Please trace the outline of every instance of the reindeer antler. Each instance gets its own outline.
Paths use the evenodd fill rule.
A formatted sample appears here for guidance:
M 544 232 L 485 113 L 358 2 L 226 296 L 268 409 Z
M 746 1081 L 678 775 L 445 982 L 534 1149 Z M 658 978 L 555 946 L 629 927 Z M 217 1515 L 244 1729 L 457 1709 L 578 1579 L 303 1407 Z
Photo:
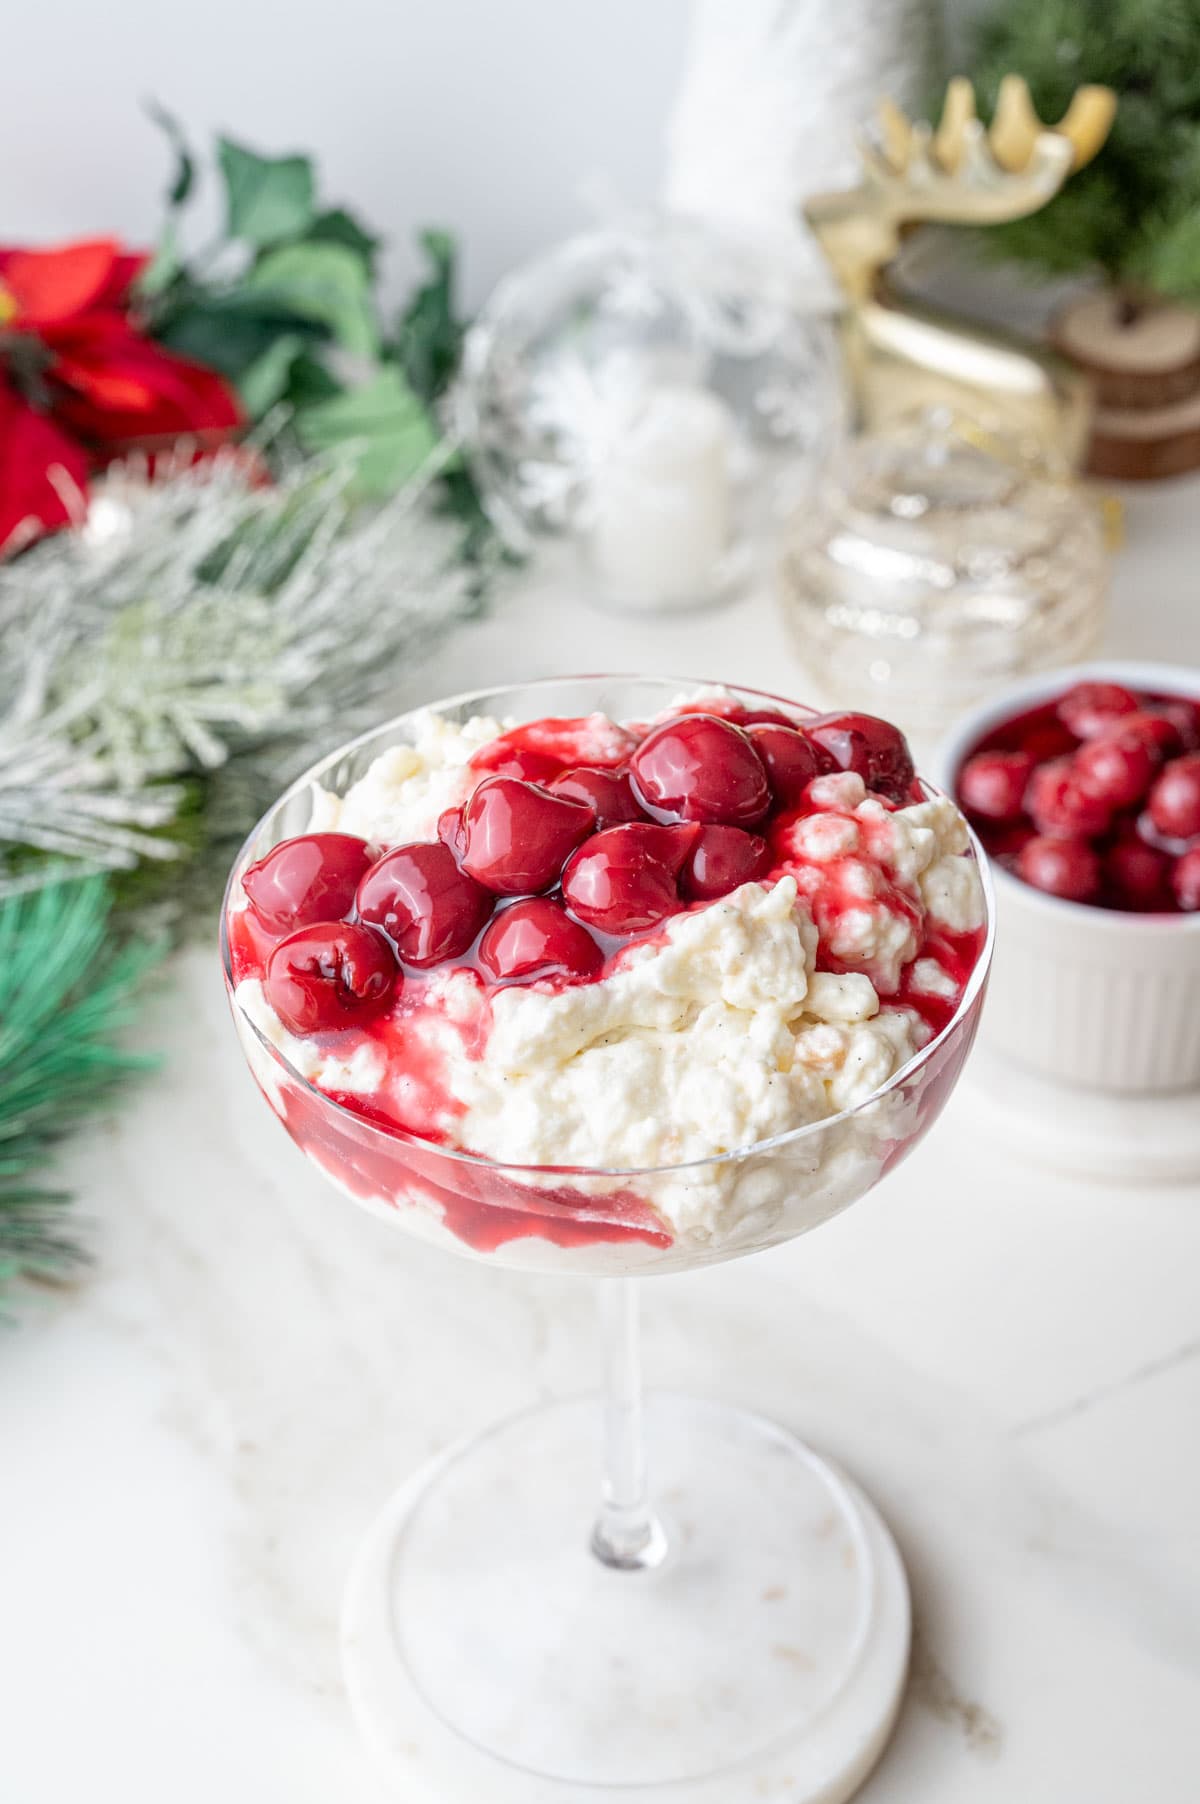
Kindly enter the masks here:
M 1117 104 L 1112 90 L 1095 85 L 1079 88 L 1059 124 L 1047 127 L 1037 116 L 1025 80 L 1012 74 L 1002 81 L 991 128 L 985 128 L 977 116 L 973 86 L 963 77 L 949 83 L 939 126 L 913 122 L 890 101 L 881 102 L 877 131 L 862 141 L 863 179 L 853 190 L 812 198 L 805 210 L 843 286 L 859 300 L 871 291 L 877 271 L 895 254 L 902 225 L 920 221 L 988 224 L 1017 218 L 1038 210 L 1059 190 L 1070 173 L 1094 157 L 1107 137 Z

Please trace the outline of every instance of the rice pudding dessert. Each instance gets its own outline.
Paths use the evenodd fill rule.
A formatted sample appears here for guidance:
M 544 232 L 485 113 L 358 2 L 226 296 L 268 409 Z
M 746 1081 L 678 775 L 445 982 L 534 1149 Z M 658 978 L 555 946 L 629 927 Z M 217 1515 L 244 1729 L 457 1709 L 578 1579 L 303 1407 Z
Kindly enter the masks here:
M 727 1256 L 785 1238 L 831 1213 L 912 1142 L 929 1101 L 920 1082 L 894 1084 L 954 1019 L 985 943 L 985 896 L 965 823 L 955 803 L 918 783 L 904 737 L 888 723 L 858 714 L 817 716 L 776 703 L 756 710 L 721 690 L 702 690 L 653 719 L 449 720 L 432 711 L 412 717 L 411 741 L 385 750 L 341 796 L 314 784 L 307 832 L 278 844 L 243 871 L 226 921 L 236 1014 L 259 1082 L 295 1137 L 344 1189 L 374 1207 L 410 1209 L 417 1231 L 516 1261 L 633 1270 Z M 348 1141 L 334 1148 L 329 1123 L 342 1119 Z M 747 1152 L 777 1142 L 770 1159 Z

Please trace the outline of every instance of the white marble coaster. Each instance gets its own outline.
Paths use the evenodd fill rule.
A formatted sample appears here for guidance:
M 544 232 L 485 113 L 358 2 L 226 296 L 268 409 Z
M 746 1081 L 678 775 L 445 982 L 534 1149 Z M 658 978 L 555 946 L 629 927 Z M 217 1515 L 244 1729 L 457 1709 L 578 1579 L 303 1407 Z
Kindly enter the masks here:
M 613 1572 L 586 1552 L 600 1405 L 588 1398 L 530 1412 L 423 1467 L 386 1505 L 357 1558 L 345 1596 L 342 1643 L 344 1673 L 355 1716 L 380 1769 L 404 1804 L 592 1804 L 609 1794 L 627 1804 L 843 1803 L 863 1784 L 890 1736 L 907 1674 L 910 1622 L 907 1585 L 896 1546 L 873 1508 L 853 1485 L 774 1424 L 724 1406 L 656 1395 L 646 1407 L 650 1464 L 672 1551 L 654 1572 Z

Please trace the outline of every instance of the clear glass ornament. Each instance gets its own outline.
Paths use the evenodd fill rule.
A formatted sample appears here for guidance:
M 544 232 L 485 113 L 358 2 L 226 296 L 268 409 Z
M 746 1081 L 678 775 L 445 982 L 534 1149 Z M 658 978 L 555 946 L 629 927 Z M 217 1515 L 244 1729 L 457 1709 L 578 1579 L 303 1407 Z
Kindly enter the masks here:
M 619 609 L 666 609 L 708 605 L 744 583 L 778 546 L 780 527 L 812 485 L 814 470 L 836 440 L 843 411 L 836 353 L 828 323 L 800 310 L 794 265 L 756 239 L 725 237 L 696 221 L 664 215 L 651 221 L 582 233 L 510 275 L 497 289 L 469 336 L 456 401 L 456 423 L 488 512 L 508 544 L 525 553 L 547 536 L 567 536 L 577 547 L 584 587 L 593 597 Z
M 911 730 L 935 732 L 973 700 L 1021 675 L 1085 658 L 1098 643 L 1107 601 L 1108 561 L 1103 513 L 1095 497 L 1065 476 L 1052 476 L 1015 441 L 982 432 L 944 409 L 932 409 L 848 444 L 819 486 L 815 506 L 795 518 L 780 570 L 783 605 L 810 675 L 830 696 L 900 720 Z

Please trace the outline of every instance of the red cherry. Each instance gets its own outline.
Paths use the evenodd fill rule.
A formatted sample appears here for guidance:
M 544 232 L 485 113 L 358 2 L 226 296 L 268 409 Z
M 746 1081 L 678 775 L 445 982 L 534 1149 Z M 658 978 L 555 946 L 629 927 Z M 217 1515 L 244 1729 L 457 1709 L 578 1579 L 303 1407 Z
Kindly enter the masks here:
M 585 763 L 590 766 L 612 767 L 623 764 L 635 749 L 638 737 L 628 728 L 598 713 L 587 717 L 546 717 L 523 723 L 484 745 L 470 760 L 473 769 L 499 774 L 504 770 L 508 759 L 515 754 L 544 758 L 553 769 L 545 771 L 546 775 Z
M 1059 700 L 1056 711 L 1060 720 L 1079 740 L 1092 739 L 1106 730 L 1118 717 L 1139 712 L 1140 704 L 1137 695 L 1121 685 L 1103 682 L 1082 682 L 1075 685 Z
M 866 714 L 845 713 L 820 718 L 807 728 L 808 736 L 831 755 L 838 769 L 854 771 L 861 776 L 869 789 L 899 803 L 910 799 L 915 770 L 910 750 L 903 734 L 891 723 Z
M 744 883 L 755 881 L 765 875 L 771 864 L 771 855 L 765 839 L 735 827 L 714 825 L 702 827 L 681 870 L 680 887 L 685 895 L 697 900 L 711 900 L 723 896 Z
M 471 768 L 490 776 L 506 776 L 546 786 L 562 770 L 561 762 L 540 751 L 519 747 L 510 747 L 501 752 L 489 746 L 470 760 Z
M 1178 907 L 1186 912 L 1200 911 L 1200 845 L 1190 849 L 1176 861 L 1172 875 L 1171 886 Z
M 580 766 L 560 774 L 547 786 L 553 794 L 562 795 L 588 804 L 593 810 L 598 829 L 644 818 L 636 800 L 628 775 L 596 767 Z
M 594 928 L 617 936 L 649 928 L 680 907 L 676 878 L 699 833 L 696 825 L 662 826 L 650 823 L 628 823 L 598 833 L 574 854 L 562 875 L 563 898 L 574 915 Z
M 1105 880 L 1119 906 L 1134 910 L 1146 911 L 1164 907 L 1169 893 L 1169 879 L 1171 864 L 1169 857 L 1136 837 L 1130 837 L 1118 841 L 1106 852 L 1103 863 Z
M 1120 736 L 1140 739 L 1158 760 L 1173 757 L 1185 748 L 1179 725 L 1164 712 L 1154 710 L 1120 717 L 1113 730 L 1119 732 Z
M 1062 757 L 1072 752 L 1080 742 L 1052 713 L 1048 718 L 1041 711 L 1004 729 L 1004 737 L 1012 743 L 1015 749 L 1024 751 L 1038 764 Z
M 1023 818 L 1020 822 L 999 827 L 989 834 L 988 850 L 995 858 L 1012 863 L 1023 846 L 1036 836 L 1034 830 Z
M 326 922 L 307 925 L 281 941 L 270 954 L 265 975 L 265 994 L 285 1026 L 296 1035 L 305 1036 L 352 1026 L 381 1012 L 402 982 L 392 950 L 382 935 L 359 923 Z
M 678 715 L 701 714 L 717 717 L 732 722 L 745 729 L 753 724 L 770 723 L 796 727 L 796 717 L 775 709 L 758 709 L 750 708 L 731 698 L 726 700 L 716 696 L 681 704 L 676 711 Z
M 1085 902 L 1094 898 L 1100 888 L 1100 865 L 1094 849 L 1082 839 L 1035 837 L 1025 844 L 1016 859 L 1015 870 L 1023 880 L 1042 891 L 1064 899 Z
M 534 894 L 549 888 L 558 878 L 567 857 L 594 828 L 592 807 L 517 779 L 497 776 L 480 783 L 464 807 L 462 868 L 489 890 L 504 895 Z
M 797 727 L 796 717 L 776 710 L 764 709 L 755 710 L 738 708 L 727 716 L 746 729 L 756 725 L 777 725 L 793 729 Z
M 458 867 L 451 849 L 441 841 L 403 846 L 393 850 L 372 866 L 360 882 L 355 900 L 359 919 L 382 930 L 393 943 L 402 961 L 421 968 L 465 953 L 489 917 L 494 903 L 491 894 Z
M 1074 756 L 1073 767 L 1078 786 L 1085 794 L 1115 810 L 1139 802 L 1150 787 L 1158 761 L 1157 755 L 1142 733 L 1128 734 L 1121 724 L 1084 744 Z
M 497 913 L 481 939 L 478 953 L 479 961 L 496 980 L 527 979 L 556 976 L 589 977 L 602 965 L 602 951 L 584 927 L 570 918 L 559 902 L 540 896 L 517 902 Z
M 349 914 L 359 880 L 376 855 L 361 838 L 339 833 L 316 833 L 283 840 L 245 872 L 242 882 L 251 907 L 260 923 L 273 932 L 284 934 L 315 922 L 340 919 Z
M 437 819 L 437 834 L 440 841 L 449 847 L 455 858 L 460 864 L 465 845 L 465 833 L 462 806 L 455 806 L 445 810 Z
M 766 771 L 751 739 L 737 725 L 709 714 L 695 713 L 676 716 L 652 730 L 633 756 L 631 764 L 635 792 L 645 809 L 657 818 L 751 826 L 767 813 L 771 798 Z
M 1175 750 L 1191 751 L 1200 749 L 1200 704 L 1184 698 L 1168 698 L 1155 701 L 1153 705 L 1153 714 L 1166 720 L 1175 730 L 1178 736 L 1178 745 L 1169 749 L 1166 755 L 1171 756 Z
M 1174 839 L 1189 839 L 1200 834 L 1200 753 L 1190 753 L 1168 762 L 1156 779 L 1149 794 L 1148 812 L 1153 825 L 1162 834 Z
M 1013 823 L 1021 820 L 1025 793 L 1035 766 L 1035 760 L 1029 752 L 992 750 L 977 753 L 966 762 L 958 776 L 958 794 L 963 807 L 969 814 L 998 823 Z
M 816 745 L 805 733 L 789 725 L 767 724 L 750 724 L 748 733 L 766 769 L 771 790 L 776 802 L 783 808 L 797 805 L 810 781 L 836 767 L 829 753 Z
M 1088 836 L 1103 832 L 1109 824 L 1110 811 L 1105 803 L 1085 793 L 1077 782 L 1072 759 L 1060 759 L 1039 767 L 1032 775 L 1026 797 L 1026 807 L 1039 833 L 1069 837 Z

